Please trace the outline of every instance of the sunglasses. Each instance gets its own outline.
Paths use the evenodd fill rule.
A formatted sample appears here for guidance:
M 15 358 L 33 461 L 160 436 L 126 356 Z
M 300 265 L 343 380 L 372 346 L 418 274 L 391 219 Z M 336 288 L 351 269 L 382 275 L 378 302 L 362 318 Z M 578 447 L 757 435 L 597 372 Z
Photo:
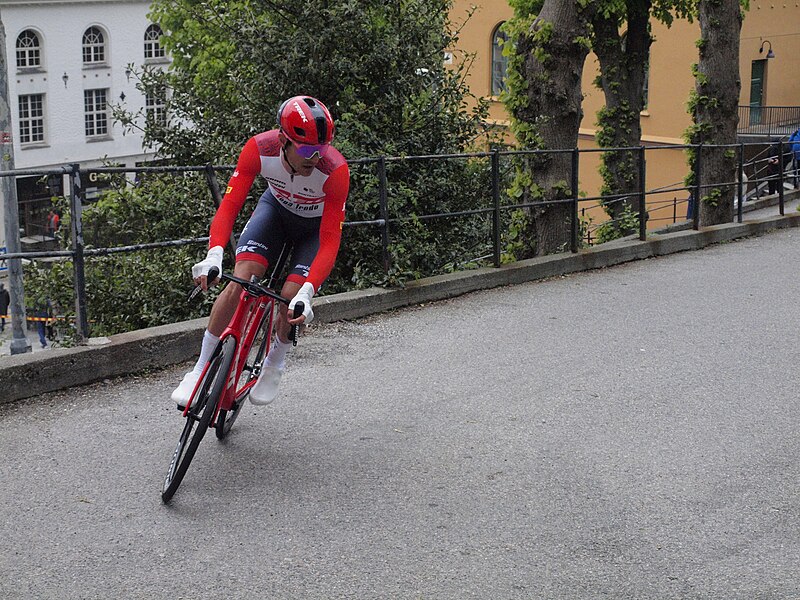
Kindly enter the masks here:
M 298 155 L 307 160 L 313 159 L 317 154 L 320 158 L 324 157 L 330 148 L 330 144 L 308 145 L 302 144 L 292 141 L 291 143 L 295 148 Z

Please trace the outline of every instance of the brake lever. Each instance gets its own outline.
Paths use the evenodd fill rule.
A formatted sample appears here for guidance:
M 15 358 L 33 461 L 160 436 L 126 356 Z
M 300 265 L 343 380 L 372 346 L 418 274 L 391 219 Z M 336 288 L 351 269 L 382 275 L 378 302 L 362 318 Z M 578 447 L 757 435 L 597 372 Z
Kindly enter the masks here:
M 216 267 L 212 267 L 209 271 L 207 277 L 207 281 L 210 283 L 217 279 L 220 273 Z M 190 302 L 200 293 L 203 291 L 201 285 L 197 285 L 192 291 L 189 295 L 187 301 Z
M 192 291 L 189 295 L 187 301 L 188 302 L 189 302 L 193 301 L 196 296 L 202 292 L 202 286 L 198 285 Z
M 297 346 L 297 341 L 299 329 L 299 325 L 292 325 L 290 329 L 289 336 L 289 340 L 292 341 L 293 346 Z M 293 318 L 297 318 L 303 314 L 304 310 L 304 303 L 300 301 L 295 304 L 293 311 Z

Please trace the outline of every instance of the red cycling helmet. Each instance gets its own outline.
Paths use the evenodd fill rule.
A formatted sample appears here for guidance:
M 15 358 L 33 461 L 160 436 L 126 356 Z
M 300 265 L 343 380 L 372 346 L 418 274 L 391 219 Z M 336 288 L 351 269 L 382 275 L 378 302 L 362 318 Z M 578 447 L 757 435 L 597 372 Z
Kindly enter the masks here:
M 296 96 L 283 102 L 278 111 L 278 122 L 281 130 L 293 143 L 307 145 L 329 145 L 333 139 L 335 126 L 329 111 L 323 103 L 309 96 Z

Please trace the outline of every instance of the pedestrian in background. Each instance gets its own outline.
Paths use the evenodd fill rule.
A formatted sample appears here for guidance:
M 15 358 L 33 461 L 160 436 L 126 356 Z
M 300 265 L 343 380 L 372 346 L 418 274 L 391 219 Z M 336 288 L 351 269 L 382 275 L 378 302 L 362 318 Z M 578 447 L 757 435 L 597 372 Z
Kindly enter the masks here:
M 48 214 L 46 223 L 47 235 L 51 237 L 55 237 L 59 227 L 60 221 L 60 215 L 58 209 L 51 209 Z
M 768 152 L 768 156 L 766 169 L 768 182 L 768 193 L 771 195 L 778 193 L 780 185 L 780 174 L 784 167 L 784 161 L 781 155 L 781 144 L 777 142 L 770 145 Z M 784 149 L 784 155 L 787 154 L 786 149 Z
M 36 318 L 37 331 L 42 349 L 47 347 L 46 327 L 51 315 L 51 303 L 49 299 L 44 300 L 41 300 L 36 303 L 34 315 Z
M 8 310 L 10 303 L 10 296 L 8 290 L 6 290 L 4 284 L 0 282 L 0 332 L 3 332 L 5 327 L 5 319 L 8 314 Z
M 793 170 L 794 176 L 794 188 L 800 188 L 800 127 L 789 137 L 789 142 L 794 162 L 794 166 Z

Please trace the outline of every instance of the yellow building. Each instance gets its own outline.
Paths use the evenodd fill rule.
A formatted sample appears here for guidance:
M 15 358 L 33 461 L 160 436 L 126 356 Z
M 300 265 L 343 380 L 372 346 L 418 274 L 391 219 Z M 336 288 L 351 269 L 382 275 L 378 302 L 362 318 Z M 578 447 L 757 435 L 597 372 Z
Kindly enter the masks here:
M 754 141 L 785 136 L 800 125 L 800 6 L 797 0 L 775 2 L 752 1 L 743 23 L 740 39 L 741 106 L 740 113 L 740 141 Z M 642 142 L 647 148 L 647 190 L 681 186 L 688 169 L 684 151 L 673 147 L 683 145 L 683 133 L 691 123 L 686 107 L 690 92 L 695 87 L 690 66 L 699 60 L 695 43 L 700 37 L 699 24 L 676 20 L 670 28 L 654 20 L 652 26 L 655 40 L 651 47 L 646 109 L 641 113 Z M 490 118 L 500 125 L 508 123 L 505 109 L 496 96 L 505 64 L 497 48 L 498 27 L 514 15 L 506 0 L 455 0 L 451 13 L 452 21 L 462 23 L 471 5 L 477 6 L 475 14 L 463 27 L 457 50 L 476 54 L 468 82 L 473 95 L 493 98 Z M 579 137 L 579 148 L 595 148 L 596 113 L 604 104 L 603 92 L 592 84 L 599 71 L 595 55 L 589 54 L 583 74 L 584 114 Z M 649 227 L 658 227 L 673 219 L 674 199 L 684 201 L 687 195 L 685 191 L 648 195 Z M 581 154 L 580 189 L 591 197 L 597 195 L 601 183 L 598 171 L 600 153 Z M 602 211 L 589 208 L 596 222 L 606 219 Z M 676 209 L 680 218 L 686 213 L 685 204 Z M 780 119 L 787 120 L 783 127 L 774 125 Z M 455 61 L 462 56 L 456 51 Z

